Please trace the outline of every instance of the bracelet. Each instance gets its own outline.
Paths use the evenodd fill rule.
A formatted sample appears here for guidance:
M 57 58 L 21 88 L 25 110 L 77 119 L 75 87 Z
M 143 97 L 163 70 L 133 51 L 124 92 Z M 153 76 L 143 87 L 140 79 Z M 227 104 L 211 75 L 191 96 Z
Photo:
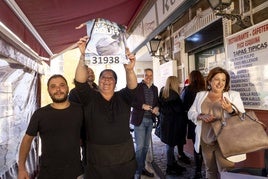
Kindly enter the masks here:
M 230 115 L 234 115 L 236 112 L 233 108 L 233 110 L 230 114 L 229 112 Z

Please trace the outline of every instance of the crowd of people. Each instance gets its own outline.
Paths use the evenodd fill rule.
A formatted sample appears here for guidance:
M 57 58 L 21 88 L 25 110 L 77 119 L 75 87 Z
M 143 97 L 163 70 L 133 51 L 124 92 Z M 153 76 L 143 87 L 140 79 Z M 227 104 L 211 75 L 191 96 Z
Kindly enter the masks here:
M 134 70 L 136 58 L 127 48 L 126 53 L 129 63 L 124 65 L 126 76 L 126 87 L 116 91 L 117 75 L 112 69 L 105 69 L 99 74 L 98 86 L 95 82 L 95 75 L 92 69 L 85 64 L 85 50 L 89 37 L 85 36 L 77 42 L 81 55 L 76 70 L 74 82 L 76 87 L 70 91 L 66 79 L 61 75 L 52 75 L 47 83 L 47 89 L 53 103 L 38 109 L 34 112 L 21 143 L 18 164 L 18 179 L 29 179 L 26 164 L 28 154 L 35 136 L 40 135 L 42 146 L 42 154 L 40 161 L 39 179 L 52 179 L 57 178 L 72 179 L 76 178 L 117 179 L 140 179 L 142 174 L 154 178 L 154 174 L 147 170 L 145 166 L 147 153 L 149 148 L 153 126 L 157 119 L 160 123 L 160 140 L 166 144 L 166 154 L 167 160 L 166 175 L 180 175 L 187 170 L 177 162 L 179 161 L 187 164 L 191 162 L 183 150 L 187 138 L 192 140 L 194 147 L 195 172 L 194 179 L 202 178 L 201 170 L 203 161 L 205 165 L 206 178 L 211 179 L 220 178 L 220 172 L 234 167 L 234 163 L 224 158 L 217 143 L 217 139 L 210 123 L 220 118 L 222 114 L 227 115 L 233 115 L 239 112 L 232 108 L 231 103 L 235 104 L 240 112 L 244 112 L 243 103 L 238 92 L 231 91 L 229 86 L 230 76 L 225 69 L 218 67 L 211 70 L 205 80 L 200 71 L 195 70 L 190 73 L 188 79 L 189 84 L 180 90 L 178 77 L 169 75 L 164 86 L 158 93 L 158 89 L 153 83 L 153 70 L 149 68 L 144 70 L 144 78 L 139 84 Z M 135 147 L 129 127 L 130 122 L 134 127 Z M 175 146 L 178 151 L 178 157 L 174 155 Z M 82 161 L 81 158 L 81 147 L 82 149 Z

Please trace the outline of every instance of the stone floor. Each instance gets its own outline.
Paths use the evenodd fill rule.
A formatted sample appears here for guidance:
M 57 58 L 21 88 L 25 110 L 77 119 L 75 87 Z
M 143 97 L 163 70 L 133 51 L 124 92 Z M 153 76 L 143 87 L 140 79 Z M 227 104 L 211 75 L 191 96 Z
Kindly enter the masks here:
M 148 170 L 155 173 L 155 177 L 151 178 L 143 176 L 140 178 L 145 179 L 191 179 L 194 175 L 194 160 L 192 155 L 186 153 L 186 154 L 191 160 L 191 164 L 186 164 L 179 162 L 178 163 L 183 166 L 186 167 L 187 171 L 186 171 L 180 176 L 174 176 L 166 175 L 165 171 L 166 169 L 166 156 L 165 151 L 166 147 L 164 143 L 162 143 L 158 137 L 154 135 L 154 129 L 152 132 L 152 139 L 153 143 L 150 151 L 149 152 L 150 155 L 147 156 L 147 166 L 146 166 Z M 221 178 L 224 179 L 267 179 L 268 177 L 264 177 L 251 175 L 246 175 L 242 173 L 239 174 L 235 173 L 234 173 L 225 172 L 221 173 Z M 205 174 L 204 163 L 203 165 L 202 172 L 203 178 L 205 178 Z M 177 158 L 177 151 L 175 148 L 175 155 Z
M 191 164 L 186 164 L 179 162 L 178 163 L 183 166 L 186 167 L 187 171 L 183 172 L 184 173 L 180 176 L 176 176 L 166 175 L 165 171 L 166 169 L 166 162 L 167 164 L 166 157 L 166 152 L 165 154 L 166 147 L 164 143 L 162 143 L 158 137 L 154 135 L 154 130 L 152 133 L 153 145 L 153 149 L 152 147 L 153 153 L 153 165 L 156 165 L 155 173 L 160 173 L 158 170 L 159 168 L 161 171 L 161 174 L 158 174 L 159 178 L 164 179 L 162 178 L 171 179 L 191 179 L 194 175 L 194 163 L 193 156 L 190 155 L 186 153 L 186 154 L 191 160 Z M 177 151 L 175 148 L 175 157 L 177 157 Z M 204 171 L 204 169 L 202 170 Z M 204 172 L 203 173 L 204 176 Z M 157 168 L 158 166 L 158 169 Z
M 165 154 L 166 147 L 164 143 L 162 143 L 158 137 L 154 135 L 154 131 L 153 129 L 152 135 L 153 143 L 148 155 L 147 156 L 147 162 L 146 166 L 147 170 L 154 173 L 155 177 L 153 178 L 142 176 L 141 179 L 191 179 L 194 175 L 194 165 L 193 156 L 190 155 L 186 153 L 186 154 L 191 160 L 191 164 L 186 164 L 178 162 L 182 166 L 186 167 L 187 171 L 183 172 L 184 173 L 180 176 L 176 176 L 166 175 L 165 171 L 166 169 L 166 152 Z M 175 154 L 177 158 L 177 152 L 175 149 Z M 203 174 L 204 176 L 204 171 Z

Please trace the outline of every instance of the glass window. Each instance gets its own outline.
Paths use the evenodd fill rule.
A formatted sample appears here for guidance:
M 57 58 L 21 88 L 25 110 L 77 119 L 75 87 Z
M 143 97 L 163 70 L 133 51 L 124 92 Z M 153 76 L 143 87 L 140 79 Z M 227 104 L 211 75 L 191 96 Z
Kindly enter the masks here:
M 217 66 L 224 67 L 225 67 L 225 52 L 224 47 L 224 46 L 222 45 L 209 49 L 203 51 L 195 54 L 195 61 L 196 67 L 194 68 L 200 70 L 203 75 L 206 77 L 209 71 L 209 70 Z

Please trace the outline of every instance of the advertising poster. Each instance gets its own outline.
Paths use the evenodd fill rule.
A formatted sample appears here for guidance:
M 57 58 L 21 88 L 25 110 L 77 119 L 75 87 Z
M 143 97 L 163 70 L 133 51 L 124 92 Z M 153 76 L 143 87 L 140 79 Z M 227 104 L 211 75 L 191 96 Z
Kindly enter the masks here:
M 226 46 L 227 60 L 227 67 L 230 71 L 231 79 L 231 89 L 234 90 L 239 91 L 245 106 L 245 108 L 254 109 L 264 110 L 268 110 L 268 48 L 268 20 L 267 20 L 242 31 L 227 37 L 225 42 Z

